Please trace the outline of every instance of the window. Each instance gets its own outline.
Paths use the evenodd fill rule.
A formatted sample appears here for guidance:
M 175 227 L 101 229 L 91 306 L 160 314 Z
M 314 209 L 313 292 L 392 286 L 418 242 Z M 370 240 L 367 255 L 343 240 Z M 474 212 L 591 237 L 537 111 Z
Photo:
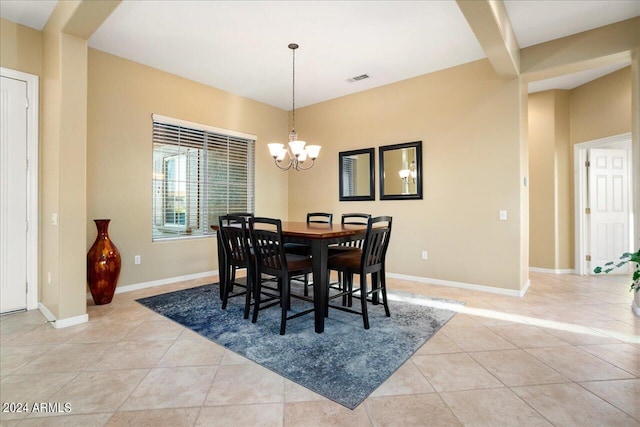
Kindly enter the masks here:
M 214 234 L 209 225 L 217 224 L 219 216 L 231 212 L 254 212 L 254 158 L 255 136 L 234 132 L 161 116 L 153 114 L 153 192 L 152 235 L 153 241 Z
M 348 197 L 357 195 L 356 176 L 357 178 L 357 158 L 349 156 L 345 156 L 342 160 L 342 166 L 343 182 L 347 184 L 343 187 L 343 196 Z

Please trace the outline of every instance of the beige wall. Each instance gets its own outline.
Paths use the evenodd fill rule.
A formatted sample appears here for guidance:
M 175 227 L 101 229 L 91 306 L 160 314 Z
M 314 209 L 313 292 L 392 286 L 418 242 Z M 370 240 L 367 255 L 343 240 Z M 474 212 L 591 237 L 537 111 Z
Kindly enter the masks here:
M 287 219 L 288 190 L 287 175 L 275 167 L 266 147 L 267 142 L 286 140 L 288 135 L 287 112 L 276 108 L 191 81 L 95 50 L 89 49 L 89 87 L 87 162 L 87 232 L 86 249 L 88 250 L 96 236 L 96 230 L 92 220 L 98 218 L 110 218 L 110 236 L 120 251 L 123 261 L 119 286 L 128 285 L 210 271 L 217 269 L 216 239 L 212 237 L 170 242 L 152 243 L 151 231 L 152 189 L 152 113 L 256 135 L 256 214 Z M 142 264 L 136 266 L 133 261 L 135 255 L 141 255 Z
M 531 191 L 530 234 L 530 254 L 532 267 L 554 270 L 574 269 L 575 258 L 574 214 L 573 145 L 579 143 L 630 132 L 632 115 L 631 94 L 631 68 L 627 67 L 568 91 L 547 91 L 529 95 L 529 123 Z
M 42 76 L 42 46 L 43 44 L 41 32 L 0 18 L 0 66 L 11 69 L 39 76 Z
M 573 192 L 569 185 L 571 173 L 569 134 L 569 92 L 565 90 L 552 90 L 529 95 L 529 114 L 530 196 L 530 267 L 557 270 L 564 270 L 572 268 L 573 260 L 573 237 L 571 216 Z
M 631 67 L 627 67 L 618 71 L 573 89 L 570 96 L 571 109 L 570 122 L 571 143 L 574 144 L 593 140 L 624 133 L 631 131 Z
M 540 268 L 555 268 L 555 140 L 555 97 L 558 91 L 547 91 L 529 95 L 529 145 L 530 167 L 530 266 Z
M 310 171 L 290 175 L 290 192 L 289 213 L 291 219 L 303 220 L 307 211 L 332 211 L 336 216 L 348 212 L 367 212 L 377 215 L 392 215 L 394 219 L 391 245 L 389 250 L 387 272 L 516 290 L 523 285 L 520 272 L 521 236 L 521 146 L 520 142 L 521 92 L 519 79 L 499 79 L 486 59 L 307 107 L 297 111 L 297 130 L 302 140 L 322 145 L 321 157 Z M 339 151 L 373 147 L 382 145 L 423 140 L 424 200 L 339 202 L 337 164 Z M 498 210 L 508 210 L 509 221 L 499 221 Z M 420 260 L 421 250 L 429 251 L 429 261 Z M 379 184 L 376 172 L 376 195 Z

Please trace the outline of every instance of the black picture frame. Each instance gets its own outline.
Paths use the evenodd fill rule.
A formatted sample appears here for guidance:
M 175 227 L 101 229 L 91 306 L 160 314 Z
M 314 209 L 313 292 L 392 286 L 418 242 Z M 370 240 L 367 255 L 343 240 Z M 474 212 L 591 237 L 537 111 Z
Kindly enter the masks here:
M 366 201 L 375 200 L 375 151 L 373 147 L 369 148 L 339 152 L 338 170 L 339 176 L 339 201 Z M 354 160 L 361 161 L 369 168 L 368 175 L 365 170 L 359 177 L 355 176 L 351 176 L 352 181 L 349 182 L 351 167 L 357 164 Z M 368 156 L 368 161 L 365 157 Z
M 405 143 L 382 146 L 379 147 L 379 182 L 380 200 L 419 200 L 423 198 L 422 141 L 414 141 Z M 400 177 L 399 172 L 401 168 L 410 170 L 410 175 L 406 180 Z M 412 162 L 415 162 L 415 168 L 413 167 Z

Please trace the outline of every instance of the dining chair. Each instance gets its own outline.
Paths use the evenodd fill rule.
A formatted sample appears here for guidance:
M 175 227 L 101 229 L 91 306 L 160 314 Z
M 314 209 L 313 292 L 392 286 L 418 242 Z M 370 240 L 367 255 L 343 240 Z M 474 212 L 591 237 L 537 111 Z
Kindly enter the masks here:
M 228 214 L 219 217 L 219 238 L 222 242 L 222 246 L 225 254 L 225 265 L 219 267 L 225 269 L 224 280 L 225 283 L 220 283 L 223 288 L 222 295 L 222 309 L 226 309 L 229 298 L 245 295 L 244 317 L 246 320 L 249 316 L 252 292 L 255 285 L 256 277 L 254 270 L 254 257 L 250 244 L 250 235 L 246 218 L 243 216 Z M 246 269 L 246 279 L 244 284 L 236 281 L 236 272 L 241 269 Z M 233 293 L 235 285 L 241 287 L 243 291 Z
M 307 213 L 306 220 L 306 224 L 313 223 L 323 223 L 330 224 L 332 223 L 333 213 L 315 212 L 313 213 Z M 306 255 L 310 253 L 310 246 L 307 244 L 295 243 L 291 243 L 287 242 L 285 245 L 285 251 L 289 253 L 294 253 L 302 255 Z
M 324 212 L 315 212 L 311 213 L 307 213 L 306 220 L 307 224 L 311 223 L 324 224 L 331 224 L 333 219 L 333 214 Z M 285 252 L 301 255 L 311 255 L 311 250 L 310 245 L 298 243 L 288 242 L 284 244 Z M 309 287 L 309 279 L 308 274 L 304 274 L 304 295 L 307 296 Z
M 314 311 L 314 307 L 288 316 L 291 296 L 313 303 L 313 299 L 302 295 L 292 294 L 291 289 L 291 278 L 298 275 L 307 274 L 313 270 L 310 256 L 284 252 L 281 220 L 272 218 L 254 217 L 249 220 L 250 235 L 256 259 L 256 277 L 261 278 L 263 274 L 277 278 L 277 288 L 269 286 L 261 280 L 256 280 L 254 290 L 254 309 L 252 319 L 253 324 L 257 321 L 259 311 L 277 304 L 281 305 L 281 314 L 280 335 L 285 335 L 286 321 Z
M 219 228 L 223 225 L 228 225 L 233 223 L 237 223 L 237 220 L 231 219 L 234 217 L 243 217 L 245 220 L 245 227 L 248 231 L 249 218 L 254 217 L 254 213 L 242 212 L 232 212 L 220 217 L 229 217 L 221 224 L 219 220 Z M 235 274 L 238 269 L 233 267 L 232 272 L 232 281 L 235 281 Z M 249 241 L 249 245 L 251 244 L 250 241 L 249 234 L 247 231 L 247 237 Z
M 381 294 L 386 316 L 390 318 L 390 312 L 387 300 L 385 269 L 385 261 L 391 233 L 392 217 L 388 216 L 381 216 L 373 218 L 369 218 L 367 222 L 367 229 L 361 251 L 347 251 L 330 257 L 328 261 L 328 268 L 343 273 L 344 279 L 342 292 L 331 295 L 328 299 L 328 307 L 352 313 L 359 314 L 363 317 L 364 329 L 369 329 L 369 323 L 367 307 L 367 302 L 370 301 L 377 305 L 377 296 Z M 329 304 L 330 300 L 347 295 L 349 299 L 356 298 L 361 300 L 361 311 L 357 311 L 349 306 L 344 306 L 344 297 L 342 306 Z M 360 288 L 353 289 L 353 279 L 355 274 L 359 274 Z M 368 289 L 367 275 L 371 275 L 371 289 Z M 368 300 L 371 294 L 372 299 Z
M 361 250 L 364 240 L 364 238 L 340 243 L 340 244 L 329 246 L 329 256 L 338 254 L 345 251 L 356 250 Z M 341 225 L 361 225 L 366 226 L 372 214 L 362 213 L 348 213 L 346 214 L 342 214 L 341 219 Z
M 329 246 L 328 251 L 328 256 L 332 256 L 351 251 L 361 251 L 364 240 L 364 238 L 340 243 L 338 244 Z M 347 213 L 341 215 L 341 225 L 362 225 L 366 226 L 372 214 L 362 213 Z M 342 273 L 338 271 L 338 281 L 330 283 L 330 288 L 336 289 L 340 291 L 343 289 L 342 282 Z M 344 294 L 343 298 L 344 302 L 343 305 L 345 305 L 348 297 Z M 349 299 L 349 305 L 351 305 L 351 301 Z

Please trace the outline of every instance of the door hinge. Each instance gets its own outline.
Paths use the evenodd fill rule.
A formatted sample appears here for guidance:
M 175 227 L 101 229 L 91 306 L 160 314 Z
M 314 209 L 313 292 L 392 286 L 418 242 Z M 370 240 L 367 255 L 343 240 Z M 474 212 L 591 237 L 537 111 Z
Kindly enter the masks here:
M 26 98 L 26 109 L 29 109 L 30 107 L 30 103 L 29 98 Z
M 590 167 L 590 161 L 588 160 L 586 161 L 585 162 L 585 167 L 588 167 L 586 168 Z
M 591 213 L 590 208 L 585 208 L 585 214 L 589 214 Z
M 591 256 L 590 255 L 586 255 L 586 261 L 591 261 Z

